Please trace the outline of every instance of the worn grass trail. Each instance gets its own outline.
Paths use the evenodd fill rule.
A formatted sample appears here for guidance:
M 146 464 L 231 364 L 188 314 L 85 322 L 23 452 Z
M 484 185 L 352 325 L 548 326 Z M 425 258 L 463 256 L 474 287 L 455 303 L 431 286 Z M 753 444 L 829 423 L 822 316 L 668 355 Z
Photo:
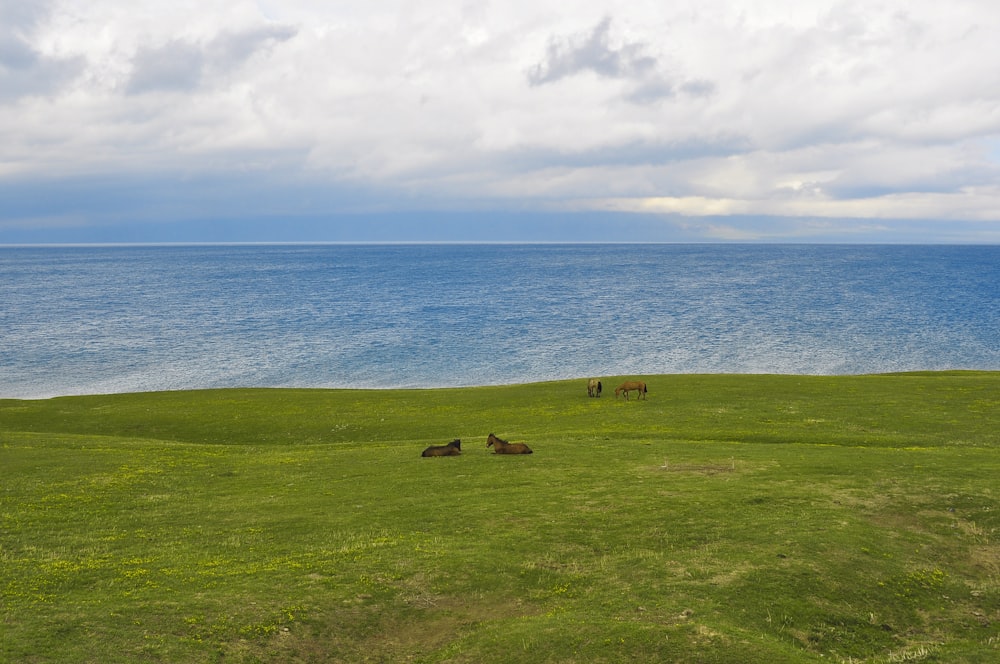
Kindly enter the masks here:
M 228 390 L 0 401 L 0 589 L 3 599 L 2 662 L 220 661 L 629 662 L 991 662 L 1000 657 L 1000 456 L 1000 373 L 959 372 L 847 377 L 739 376 L 650 376 L 648 401 L 614 400 L 611 377 L 600 400 L 586 397 L 585 380 L 449 391 Z M 503 457 L 488 453 L 484 443 L 489 432 L 532 445 L 535 455 Z M 457 438 L 464 442 L 460 457 L 420 458 L 422 448 Z

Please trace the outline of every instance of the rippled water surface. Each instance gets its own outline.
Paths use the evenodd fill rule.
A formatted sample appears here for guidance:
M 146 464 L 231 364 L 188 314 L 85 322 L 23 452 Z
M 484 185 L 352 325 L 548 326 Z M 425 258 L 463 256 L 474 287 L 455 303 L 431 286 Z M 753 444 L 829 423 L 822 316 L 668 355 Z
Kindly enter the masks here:
M 600 375 L 694 372 L 838 374 L 962 368 L 1000 370 L 1000 246 L 670 245 L 279 245 L 251 246 L 0 247 L 0 397 L 35 398 L 57 395 L 233 386 L 422 387 L 512 383 Z

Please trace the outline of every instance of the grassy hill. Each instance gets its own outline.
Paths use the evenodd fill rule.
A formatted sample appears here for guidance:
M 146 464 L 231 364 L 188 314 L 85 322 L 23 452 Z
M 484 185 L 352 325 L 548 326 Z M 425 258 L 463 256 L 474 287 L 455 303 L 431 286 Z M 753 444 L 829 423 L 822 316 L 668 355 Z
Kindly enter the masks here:
M 3 662 L 904 662 L 995 662 L 1000 649 L 1000 373 L 952 372 L 865 376 L 649 376 L 646 401 L 614 399 L 615 377 L 604 378 L 604 397 L 587 398 L 585 380 L 442 390 L 223 390 L 74 397 L 35 401 L 0 400 L 0 579 Z M 488 432 L 532 446 L 532 456 L 495 456 L 484 445 Z M 458 438 L 463 441 L 459 457 L 420 458 L 422 448 Z

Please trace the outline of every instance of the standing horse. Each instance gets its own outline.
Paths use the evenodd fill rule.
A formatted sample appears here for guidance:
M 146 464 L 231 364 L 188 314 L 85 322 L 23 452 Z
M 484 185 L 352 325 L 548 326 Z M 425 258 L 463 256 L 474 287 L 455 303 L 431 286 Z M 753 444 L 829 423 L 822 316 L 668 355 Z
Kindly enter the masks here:
M 588 386 L 587 388 L 589 397 L 600 397 L 602 390 L 602 385 L 601 381 L 595 378 L 593 378 L 588 381 Z
M 532 454 L 533 452 L 525 443 L 510 443 L 497 437 L 491 432 L 488 437 L 486 448 L 494 447 L 494 454 Z
M 431 446 L 427 447 L 422 453 L 422 457 L 452 456 L 461 454 L 461 443 L 460 439 L 456 439 L 446 445 Z
M 645 399 L 647 391 L 646 383 L 641 381 L 626 381 L 615 390 L 616 399 L 621 393 L 624 393 L 626 400 L 629 401 L 629 392 L 633 390 L 637 392 L 638 398 Z

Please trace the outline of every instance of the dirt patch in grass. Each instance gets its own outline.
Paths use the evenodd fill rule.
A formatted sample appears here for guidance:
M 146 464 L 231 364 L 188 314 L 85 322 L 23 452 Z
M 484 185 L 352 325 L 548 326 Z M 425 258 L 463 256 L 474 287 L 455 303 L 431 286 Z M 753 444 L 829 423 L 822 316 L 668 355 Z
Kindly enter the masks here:
M 332 611 L 314 615 L 304 622 L 278 632 L 263 646 L 245 642 L 231 645 L 230 651 L 238 661 L 257 661 L 262 656 L 269 661 L 309 662 L 320 661 L 392 662 L 420 661 L 444 649 L 486 622 L 503 618 L 526 615 L 524 604 L 507 600 L 491 601 L 484 597 L 467 598 L 439 595 L 401 598 L 400 602 L 382 601 L 369 595 L 361 595 Z
M 969 561 L 972 569 L 982 570 L 982 581 L 980 590 L 984 588 L 994 593 L 1000 594 L 1000 547 L 994 544 L 983 544 L 970 547 L 969 554 Z
M 371 661 L 405 661 L 426 656 L 445 648 L 484 622 L 525 615 L 525 605 L 519 602 L 503 601 L 498 603 L 478 598 L 470 599 L 446 596 L 437 596 L 431 605 L 425 604 L 411 615 L 398 615 L 383 621 L 377 632 L 365 639 L 360 649 Z

